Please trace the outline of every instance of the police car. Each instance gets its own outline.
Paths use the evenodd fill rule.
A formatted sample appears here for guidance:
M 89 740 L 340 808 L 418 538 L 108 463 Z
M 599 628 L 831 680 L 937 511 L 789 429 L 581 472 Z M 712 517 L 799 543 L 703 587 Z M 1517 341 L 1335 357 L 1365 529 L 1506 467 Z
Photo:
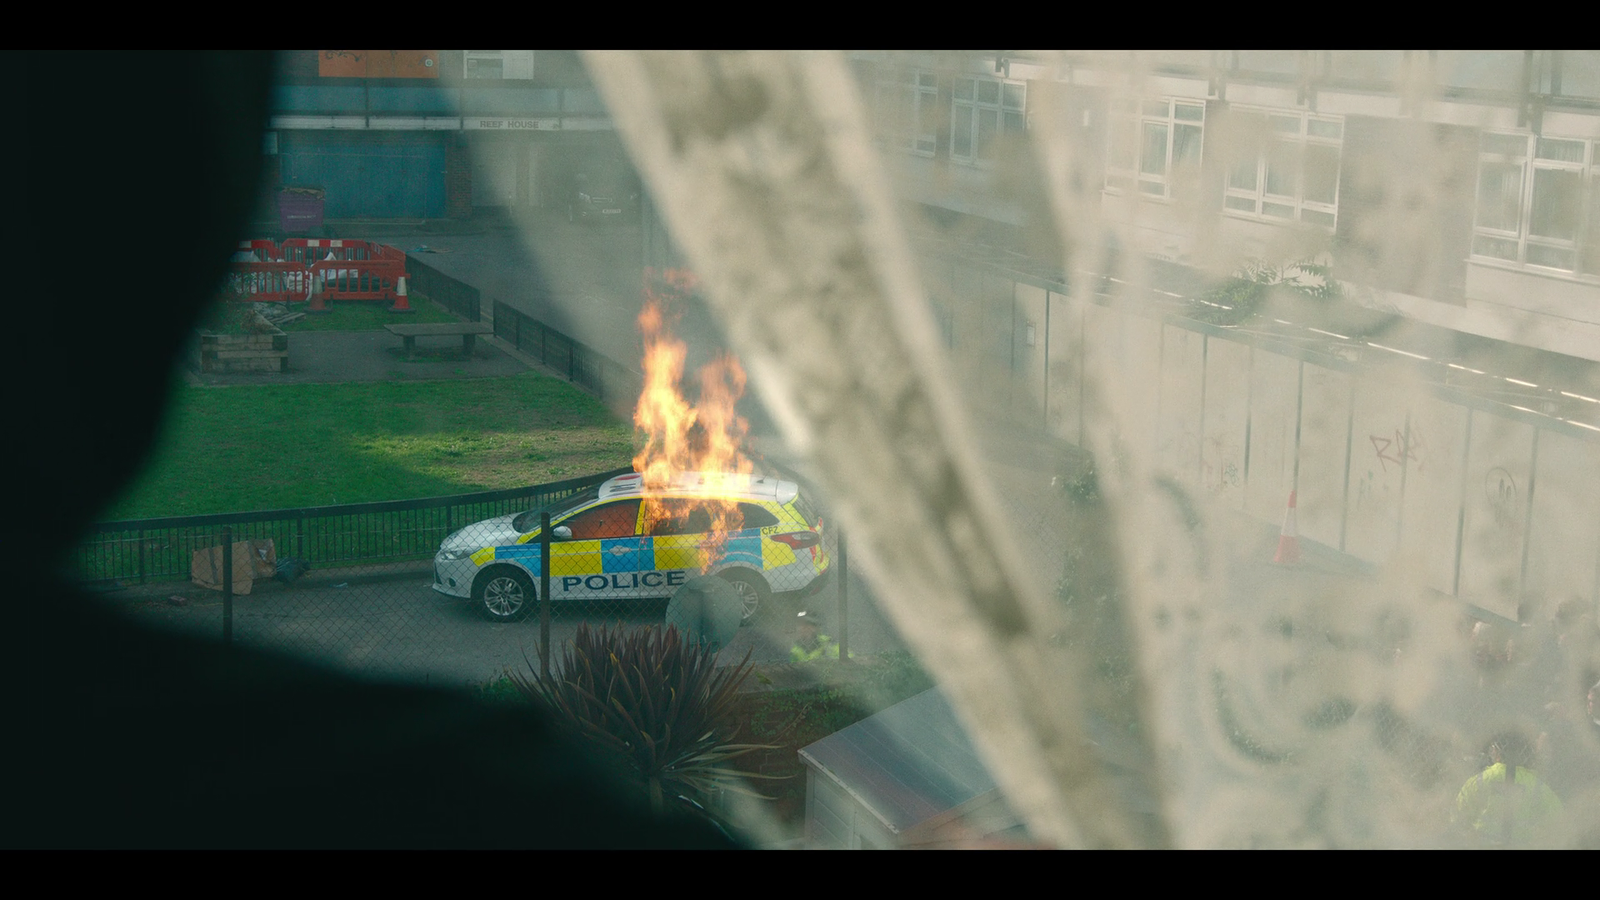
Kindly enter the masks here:
M 541 567 L 540 514 L 548 511 L 551 521 L 550 600 L 559 601 L 669 597 L 689 579 L 705 571 L 728 581 L 738 591 L 747 623 L 777 594 L 807 596 L 823 588 L 830 561 L 822 542 L 823 524 L 792 482 L 761 476 L 685 473 L 646 500 L 642 476 L 636 473 L 614 478 L 545 509 L 494 518 L 464 528 L 445 538 L 435 558 L 435 591 L 471 601 L 492 621 L 516 621 L 534 609 Z M 708 546 L 712 546 L 710 500 L 736 509 L 720 555 L 707 567 Z

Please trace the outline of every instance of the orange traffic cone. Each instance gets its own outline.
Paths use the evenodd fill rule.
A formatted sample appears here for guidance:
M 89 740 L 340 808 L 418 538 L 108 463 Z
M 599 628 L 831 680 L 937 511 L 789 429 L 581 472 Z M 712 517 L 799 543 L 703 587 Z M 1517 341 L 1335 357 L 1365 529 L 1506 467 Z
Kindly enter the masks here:
M 1301 559 L 1296 520 L 1296 491 L 1291 491 L 1284 521 L 1280 534 L 1280 540 L 1273 563 L 1283 565 L 1297 565 Z
M 396 295 L 396 303 L 388 309 L 392 313 L 407 313 L 415 311 L 409 305 L 408 301 L 406 281 L 405 276 L 400 276 L 397 282 L 395 291 Z
M 330 311 L 326 305 L 324 293 L 320 290 L 314 290 L 311 295 L 310 300 L 310 305 L 307 311 L 313 313 L 326 313 Z

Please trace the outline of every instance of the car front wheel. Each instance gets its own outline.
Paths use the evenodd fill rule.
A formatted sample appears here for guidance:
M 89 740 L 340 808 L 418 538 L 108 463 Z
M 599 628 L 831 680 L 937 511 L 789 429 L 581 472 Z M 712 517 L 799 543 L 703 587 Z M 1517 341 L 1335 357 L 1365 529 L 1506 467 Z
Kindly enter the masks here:
M 482 614 L 492 622 L 514 622 L 524 618 L 533 607 L 536 596 L 531 580 L 520 571 L 503 568 L 491 571 L 478 580 L 474 590 L 474 597 Z

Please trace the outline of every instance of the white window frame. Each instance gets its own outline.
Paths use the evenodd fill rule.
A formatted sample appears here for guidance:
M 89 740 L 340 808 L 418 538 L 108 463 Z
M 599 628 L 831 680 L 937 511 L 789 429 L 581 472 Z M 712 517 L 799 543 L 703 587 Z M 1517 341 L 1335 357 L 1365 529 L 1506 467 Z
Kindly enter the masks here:
M 1600 141 L 1551 135 L 1486 132 L 1480 138 L 1478 177 L 1475 183 L 1474 220 L 1471 255 L 1474 260 L 1535 269 L 1591 281 L 1600 280 Z M 1539 172 L 1567 172 L 1579 175 L 1578 201 L 1580 205 L 1575 233 L 1571 240 L 1532 233 L 1536 183 Z M 1486 166 L 1510 166 L 1520 172 L 1515 224 L 1509 229 L 1487 222 L 1481 195 Z M 1560 160 L 1552 155 L 1557 145 L 1582 145 L 1581 161 Z M 1505 152 L 1520 143 L 1521 151 Z
M 463 78 L 470 80 L 527 80 L 534 78 L 534 50 L 465 50 L 463 54 Z M 484 63 L 499 63 L 499 74 L 487 74 L 488 67 Z
M 878 141 L 883 145 L 926 157 L 934 157 L 937 145 L 938 91 L 936 73 L 912 69 L 890 69 L 882 72 L 877 82 L 876 112 Z
M 993 139 L 1008 134 L 1022 135 L 1026 133 L 1026 82 L 962 74 L 955 79 L 952 98 L 952 117 L 950 135 L 950 155 L 954 161 L 975 166 L 988 167 L 994 164 Z M 985 116 L 994 116 L 993 137 L 987 142 L 981 140 Z M 968 147 L 965 153 L 960 152 L 957 140 L 964 122 L 968 132 Z M 993 102 L 983 98 L 988 85 L 995 85 Z
M 1254 187 L 1237 186 L 1234 182 L 1236 172 L 1247 170 L 1250 160 L 1244 159 L 1224 172 L 1224 214 L 1234 217 L 1281 224 L 1302 223 L 1332 232 L 1337 224 L 1339 190 L 1342 171 L 1344 120 L 1342 116 L 1315 115 L 1304 111 L 1267 108 L 1234 107 L 1230 114 L 1242 116 L 1259 116 L 1266 127 L 1263 146 L 1255 152 Z M 1305 195 L 1306 175 L 1305 157 L 1311 148 L 1332 149 L 1335 161 L 1331 202 L 1307 199 Z M 1268 191 L 1269 171 L 1273 163 L 1273 150 L 1287 146 L 1293 155 L 1295 183 L 1292 194 Z
M 1205 101 L 1166 97 L 1120 101 L 1118 109 L 1113 113 L 1107 135 L 1106 189 L 1112 193 L 1134 192 L 1144 198 L 1170 200 L 1173 195 L 1178 128 L 1196 128 L 1199 133 L 1199 143 L 1189 163 L 1197 179 L 1204 149 Z M 1165 136 L 1157 159 L 1148 158 L 1147 129 L 1164 128 Z M 1119 134 L 1129 143 L 1119 148 Z

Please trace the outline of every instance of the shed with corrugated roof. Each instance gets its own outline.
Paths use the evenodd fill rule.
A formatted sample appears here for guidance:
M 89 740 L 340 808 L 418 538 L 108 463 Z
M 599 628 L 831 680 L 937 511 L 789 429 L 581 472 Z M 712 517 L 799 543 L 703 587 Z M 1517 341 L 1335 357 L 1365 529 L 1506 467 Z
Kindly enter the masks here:
M 1027 841 L 1021 820 L 1012 812 L 964 732 L 946 698 L 935 687 L 904 701 L 799 750 L 807 772 L 806 830 L 809 846 L 834 849 L 900 849 L 950 847 L 986 840 Z

